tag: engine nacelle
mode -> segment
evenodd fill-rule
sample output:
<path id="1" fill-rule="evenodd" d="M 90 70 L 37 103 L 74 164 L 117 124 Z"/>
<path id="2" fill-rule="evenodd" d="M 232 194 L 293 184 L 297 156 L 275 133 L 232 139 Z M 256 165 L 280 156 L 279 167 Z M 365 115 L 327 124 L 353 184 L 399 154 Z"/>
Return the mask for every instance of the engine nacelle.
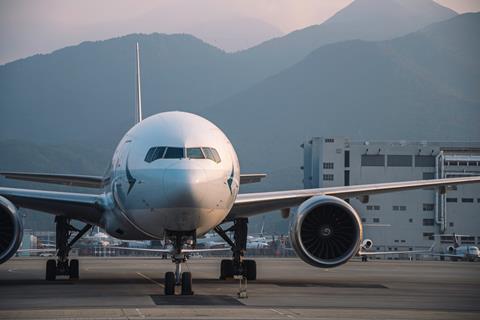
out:
<path id="1" fill-rule="evenodd" d="M 300 258 L 307 263 L 314 266 L 326 268 L 338 266 L 345 263 L 359 251 L 363 234 L 361 219 L 353 208 L 345 201 L 335 197 L 327 196 L 318 196 L 311 198 L 303 203 L 298 209 L 298 213 L 295 221 L 290 231 L 290 237 L 293 247 Z"/>
<path id="2" fill-rule="evenodd" d="M 449 253 L 454 253 L 455 251 L 455 247 L 453 246 L 449 246 L 448 245 L 447 250 Z"/>
<path id="3" fill-rule="evenodd" d="M 361 245 L 362 248 L 366 250 L 370 249 L 373 245 L 373 241 L 370 239 L 364 239 Z"/>
<path id="4" fill-rule="evenodd" d="M 19 216 L 15 207 L 9 200 L 5 198 L 0 196 L 0 264 L 5 262 L 11 257 L 15 254 L 21 243 L 23 235 L 23 228 L 21 219 Z"/>

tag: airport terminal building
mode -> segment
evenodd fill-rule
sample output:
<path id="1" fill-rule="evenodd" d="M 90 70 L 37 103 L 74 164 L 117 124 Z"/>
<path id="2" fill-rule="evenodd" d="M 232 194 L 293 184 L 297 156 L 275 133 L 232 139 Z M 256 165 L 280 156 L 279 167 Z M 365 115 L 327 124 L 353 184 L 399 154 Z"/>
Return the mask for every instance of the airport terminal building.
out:
<path id="1" fill-rule="evenodd" d="M 313 188 L 427 179 L 480 175 L 480 142 L 384 141 L 352 141 L 347 138 L 334 138 L 316 137 L 307 140 L 301 146 L 304 152 L 303 179 L 304 188 Z M 476 184 L 443 189 L 426 189 L 369 196 L 361 199 L 349 199 L 350 204 L 358 211 L 364 224 L 364 237 L 373 240 L 375 250 L 383 251 L 410 250 L 429 248 L 433 243 L 434 239 L 441 248 L 452 244 L 452 238 L 449 234 L 458 233 L 463 244 L 480 244 L 480 185 Z"/>

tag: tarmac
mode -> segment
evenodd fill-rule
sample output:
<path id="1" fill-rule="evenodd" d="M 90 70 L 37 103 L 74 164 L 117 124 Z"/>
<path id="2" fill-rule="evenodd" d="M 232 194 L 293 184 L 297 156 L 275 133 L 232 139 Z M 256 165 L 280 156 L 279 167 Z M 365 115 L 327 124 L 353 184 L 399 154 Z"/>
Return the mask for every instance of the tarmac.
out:
<path id="1" fill-rule="evenodd" d="M 183 269 L 193 273 L 194 296 L 163 296 L 163 276 L 166 271 L 173 271 L 174 267 L 171 261 L 152 258 L 106 258 L 80 257 L 80 279 L 75 281 L 62 278 L 54 282 L 44 281 L 46 258 L 15 258 L 0 266 L 0 319 L 256 319 L 480 319 L 480 263 L 439 261 L 393 261 L 387 260 L 363 262 L 355 260 L 335 269 L 321 269 L 310 266 L 295 258 L 257 258 L 257 281 L 252 281 L 247 284 L 248 299 L 238 299 L 239 282 L 234 280 L 218 281 L 220 258 L 191 259 Z"/>

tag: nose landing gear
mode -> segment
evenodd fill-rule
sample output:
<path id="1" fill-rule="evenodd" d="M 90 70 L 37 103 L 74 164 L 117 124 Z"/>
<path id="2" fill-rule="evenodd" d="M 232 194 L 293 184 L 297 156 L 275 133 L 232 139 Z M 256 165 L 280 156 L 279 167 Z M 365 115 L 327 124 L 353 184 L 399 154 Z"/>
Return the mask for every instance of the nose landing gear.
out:
<path id="1" fill-rule="evenodd" d="M 174 243 L 175 251 L 171 261 L 175 263 L 175 272 L 166 272 L 165 274 L 164 291 L 165 295 L 175 295 L 175 286 L 181 286 L 181 295 L 193 295 L 194 293 L 192 289 L 192 276 L 191 272 L 182 272 L 182 263 L 186 263 L 187 259 L 186 255 L 182 251 L 183 243 L 182 238 L 183 234 L 176 234 Z M 194 242 L 195 244 L 195 236 L 193 236 Z"/>

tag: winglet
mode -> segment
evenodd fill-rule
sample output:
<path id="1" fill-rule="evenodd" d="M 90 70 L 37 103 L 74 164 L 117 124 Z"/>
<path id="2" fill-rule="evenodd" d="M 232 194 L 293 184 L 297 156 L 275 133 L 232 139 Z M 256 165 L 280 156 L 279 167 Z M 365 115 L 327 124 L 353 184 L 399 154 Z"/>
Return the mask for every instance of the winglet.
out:
<path id="1" fill-rule="evenodd" d="M 135 119 L 135 123 L 140 123 L 143 119 L 142 113 L 141 98 L 141 89 L 140 68 L 139 46 L 138 42 L 137 41 L 136 46 L 136 106 Z"/>

